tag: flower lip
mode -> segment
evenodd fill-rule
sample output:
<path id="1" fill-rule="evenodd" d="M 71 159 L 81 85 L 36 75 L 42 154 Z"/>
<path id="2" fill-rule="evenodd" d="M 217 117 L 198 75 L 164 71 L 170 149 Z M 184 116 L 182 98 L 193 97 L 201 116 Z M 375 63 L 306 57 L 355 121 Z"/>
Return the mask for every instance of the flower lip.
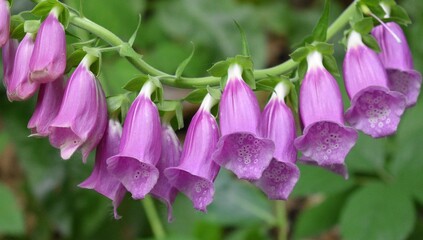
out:
<path id="1" fill-rule="evenodd" d="M 387 68 L 388 78 L 388 85 L 390 90 L 400 92 L 406 96 L 406 104 L 408 108 L 414 106 L 417 102 L 422 82 L 422 76 L 419 71 L 413 70 L 403 70 L 391 68 Z"/>

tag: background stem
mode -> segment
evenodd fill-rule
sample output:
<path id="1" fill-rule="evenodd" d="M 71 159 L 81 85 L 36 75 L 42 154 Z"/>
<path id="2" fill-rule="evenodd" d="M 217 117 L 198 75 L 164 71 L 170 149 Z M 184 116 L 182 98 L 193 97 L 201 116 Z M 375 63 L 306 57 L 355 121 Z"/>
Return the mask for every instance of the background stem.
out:
<path id="1" fill-rule="evenodd" d="M 277 239 L 280 240 L 287 240 L 288 238 L 288 230 L 287 226 L 288 222 L 286 216 L 286 202 L 284 201 L 276 200 L 274 206 L 275 204 L 276 219 L 277 221 L 278 235 Z"/>
<path id="2" fill-rule="evenodd" d="M 156 210 L 153 200 L 150 196 L 146 196 L 142 201 L 147 217 L 152 229 L 154 235 L 156 239 L 164 239 L 166 235 L 164 229 L 162 225 L 159 217 Z"/>

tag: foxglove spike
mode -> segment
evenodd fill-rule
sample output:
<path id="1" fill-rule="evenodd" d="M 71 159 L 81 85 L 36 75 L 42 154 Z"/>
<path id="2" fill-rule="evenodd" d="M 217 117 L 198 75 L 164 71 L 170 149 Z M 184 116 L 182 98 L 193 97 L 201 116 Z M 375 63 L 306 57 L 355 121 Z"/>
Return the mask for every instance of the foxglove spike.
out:
<path id="1" fill-rule="evenodd" d="M 117 178 L 113 174 L 108 171 L 106 160 L 119 152 L 119 144 L 122 131 L 122 127 L 118 121 L 110 119 L 103 137 L 97 147 L 94 169 L 91 175 L 84 181 L 78 185 L 80 188 L 92 189 L 113 201 L 114 215 L 115 220 L 122 218 L 117 214 L 117 209 L 124 197 L 126 190 Z"/>
<path id="2" fill-rule="evenodd" d="M 53 120 L 49 128 L 50 133 L 49 138 L 51 144 L 55 147 L 61 149 L 61 157 L 66 160 L 70 158 L 76 150 L 81 149 L 84 164 L 89 154 L 98 144 L 102 137 L 107 126 L 107 109 L 106 100 L 102 89 L 94 74 L 90 72 L 89 68 L 93 61 L 92 57 L 87 55 L 78 66 L 68 81 L 58 115 Z"/>
<path id="3" fill-rule="evenodd" d="M 17 49 L 19 44 L 17 40 L 13 39 L 9 39 L 5 44 L 2 49 L 2 55 L 3 75 L 3 83 L 6 89 L 10 89 L 10 80 L 12 76 L 14 62 Z"/>
<path id="4" fill-rule="evenodd" d="M 320 166 L 343 176 L 344 178 L 348 178 L 348 172 L 344 162 L 347 154 L 355 144 L 358 136 L 356 131 L 350 127 L 345 126 L 344 122 L 342 97 L 337 82 L 324 67 L 322 61 L 322 55 L 318 52 L 312 52 L 307 56 L 308 69 L 300 88 L 299 107 L 302 124 L 304 125 L 303 135 L 295 139 L 294 145 L 303 155 L 300 160 L 304 163 Z"/>
<path id="5" fill-rule="evenodd" d="M 123 128 L 123 133 L 118 154 L 112 157 L 107 160 L 108 168 L 122 183 L 128 191 L 132 193 L 132 198 L 137 199 L 142 199 L 152 190 L 158 179 L 159 175 L 159 171 L 155 166 L 160 157 L 161 151 L 161 128 L 158 110 L 150 98 L 152 92 L 154 87 L 152 82 L 147 82 L 143 87 L 140 93 L 131 106 L 127 115 Z"/>
<path id="6" fill-rule="evenodd" d="M 10 11 L 9 2 L 6 0 L 0 0 L 0 48 L 4 46 L 8 40 L 9 39 L 10 31 Z"/>
<path id="7" fill-rule="evenodd" d="M 181 145 L 178 138 L 175 133 L 172 127 L 168 124 L 162 124 L 162 146 L 160 159 L 156 165 L 156 167 L 159 171 L 159 176 L 158 180 L 151 193 L 154 197 L 158 198 L 165 203 L 168 209 L 168 221 L 170 222 L 172 219 L 172 205 L 175 199 L 178 192 L 177 189 L 170 184 L 169 181 L 164 174 L 164 169 L 171 167 L 175 167 L 179 165 L 181 154 Z"/>
<path id="8" fill-rule="evenodd" d="M 236 174 L 239 179 L 254 180 L 260 179 L 263 172 L 271 162 L 275 146 L 271 140 L 262 138 L 258 136 L 258 127 L 260 115 L 260 110 L 257 99 L 253 92 L 243 80 L 241 75 L 242 71 L 241 67 L 235 64 L 230 67 L 228 71 L 228 80 L 223 92 L 219 109 L 219 117 L 222 136 L 219 141 L 217 148 L 213 155 L 213 159 L 217 164 L 230 170 Z"/>
<path id="9" fill-rule="evenodd" d="M 387 29 L 381 25 L 376 27 L 372 30 L 372 34 L 378 42 L 381 49 L 381 51 L 378 56 L 387 72 L 388 78 L 388 85 L 391 91 L 397 91 L 403 93 L 406 97 L 406 102 L 408 108 L 416 104 L 419 95 L 422 82 L 422 77 L 420 73 L 414 69 L 413 61 L 411 52 L 404 34 L 400 26 L 394 22 L 389 22 L 385 25 L 401 40 L 399 44 Z"/>
<path id="10" fill-rule="evenodd" d="M 170 183 L 180 191 L 190 198 L 193 203 L 195 209 L 206 212 L 206 207 L 213 201 L 214 191 L 215 191 L 213 183 L 219 171 L 219 166 L 213 161 L 211 157 L 219 138 L 219 131 L 216 121 L 210 112 L 210 108 L 214 105 L 211 95 L 207 95 L 200 108 L 192 119 L 185 139 L 184 147 L 182 152 L 181 161 L 178 167 L 167 168 L 164 172 Z"/>
<path id="11" fill-rule="evenodd" d="M 64 79 L 65 78 L 61 77 L 53 82 L 40 85 L 40 89 L 38 94 L 38 98 L 35 110 L 29 122 L 27 127 L 31 130 L 31 136 L 45 137 L 49 135 L 49 127 L 52 121 L 57 115 L 60 109 L 61 104 L 64 92 Z"/>
<path id="12" fill-rule="evenodd" d="M 64 73 L 66 66 L 66 41 L 64 28 L 58 20 L 57 13 L 56 14 L 54 9 L 42 23 L 38 31 L 35 43 L 34 51 L 31 56 L 30 65 L 30 80 L 37 83 L 45 83 L 53 81 L 60 77 Z"/>
<path id="13" fill-rule="evenodd" d="M 355 128 L 374 138 L 384 137 L 395 133 L 401 117 L 406 106 L 405 96 L 398 92 L 389 90 L 387 74 L 381 62 L 375 52 L 363 44 L 360 33 L 352 31 L 348 39 L 348 49 L 345 57 L 343 66 L 344 72 L 344 79 L 347 92 L 351 100 L 351 106 L 347 111 L 345 115 L 346 120 Z"/>
<path id="14" fill-rule="evenodd" d="M 29 57 L 33 51 L 34 45 L 33 34 L 27 33 L 19 45 L 17 49 L 14 61 L 12 73 L 10 79 L 5 81 L 9 82 L 7 83 L 7 94 L 9 101 L 22 101 L 32 97 L 37 90 L 39 85 L 30 81 L 28 76 L 29 76 Z"/>
<path id="15" fill-rule="evenodd" d="M 286 86 L 286 83 L 279 83 L 275 88 L 272 97 L 266 106 L 261 116 L 261 125 L 260 130 L 261 136 L 272 140 L 275 144 L 275 150 L 271 163 L 265 170 L 261 178 L 253 182 L 266 193 L 269 199 L 280 200 L 286 200 L 292 191 L 299 178 L 300 173 L 298 167 L 295 165 L 297 154 L 293 144 L 296 134 L 295 123 L 293 115 L 291 111 L 284 101 L 285 96 L 289 93 L 289 86 Z"/>

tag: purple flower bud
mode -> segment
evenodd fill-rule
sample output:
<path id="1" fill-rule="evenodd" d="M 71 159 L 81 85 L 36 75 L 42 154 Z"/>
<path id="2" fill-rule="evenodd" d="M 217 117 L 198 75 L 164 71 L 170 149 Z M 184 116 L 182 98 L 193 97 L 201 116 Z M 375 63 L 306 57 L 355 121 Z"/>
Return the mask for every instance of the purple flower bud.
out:
<path id="1" fill-rule="evenodd" d="M 9 2 L 6 0 L 0 0 L 0 47 L 3 47 L 6 42 L 8 41 L 10 32 L 10 11 Z"/>
<path id="2" fill-rule="evenodd" d="M 172 219 L 172 205 L 175 199 L 178 192 L 176 188 L 172 186 L 167 178 L 164 173 L 164 169 L 171 167 L 175 167 L 179 165 L 181 154 L 181 145 L 178 138 L 175 133 L 172 127 L 168 124 L 162 124 L 162 146 L 160 159 L 156 165 L 156 167 L 159 171 L 159 177 L 157 183 L 151 191 L 151 193 L 154 197 L 158 198 L 165 203 L 168 209 L 168 221 L 170 222 Z"/>
<path id="3" fill-rule="evenodd" d="M 265 108 L 261 116 L 261 126 L 260 131 L 262 136 L 272 140 L 275 144 L 275 150 L 272 161 L 263 173 L 262 177 L 254 183 L 266 193 L 269 199 L 280 200 L 286 200 L 297 182 L 300 174 L 299 170 L 295 164 L 297 156 L 297 153 L 293 143 L 296 136 L 295 121 L 291 111 L 284 101 L 284 97 L 289 93 L 289 87 L 284 83 L 280 83 L 275 87 L 275 91 Z"/>
<path id="4" fill-rule="evenodd" d="M 64 79 L 65 78 L 61 77 L 53 82 L 40 85 L 40 89 L 38 95 L 37 106 L 36 104 L 35 110 L 29 122 L 27 127 L 31 130 L 31 136 L 35 136 L 44 137 L 49 135 L 49 128 L 51 123 L 58 113 L 60 108 L 64 92 Z"/>
<path id="5" fill-rule="evenodd" d="M 35 43 L 34 51 L 31 56 L 30 65 L 30 77 L 33 82 L 40 83 L 47 83 L 55 80 L 64 73 L 66 66 L 66 41 L 64 28 L 58 20 L 57 14 L 55 12 L 54 8 L 41 25 L 38 31 Z"/>
<path id="6" fill-rule="evenodd" d="M 348 178 L 348 172 L 344 163 L 347 154 L 355 144 L 358 136 L 357 132 L 350 127 L 345 126 L 344 122 L 342 97 L 337 82 L 325 68 L 322 63 L 322 55 L 318 52 L 312 52 L 307 56 L 308 69 L 300 88 L 299 107 L 302 123 L 304 127 L 303 135 L 297 138 L 294 143 L 297 150 L 302 151 L 302 158 L 299 160 L 307 164 L 317 165 L 327 169 Z"/>
<path id="7" fill-rule="evenodd" d="M 92 189 L 112 200 L 114 209 L 114 218 L 117 219 L 121 218 L 117 212 L 117 208 L 121 202 L 124 197 L 126 190 L 119 180 L 115 177 L 108 171 L 106 162 L 108 158 L 118 153 L 119 151 L 119 144 L 122 132 L 122 128 L 119 122 L 115 120 L 110 119 L 107 127 L 103 137 L 98 146 L 97 146 L 95 163 L 93 171 L 91 175 L 84 181 L 77 186 L 88 189 Z"/>
<path id="8" fill-rule="evenodd" d="M 141 199 L 152 190 L 158 179 L 159 175 L 159 171 L 155 166 L 160 157 L 161 151 L 161 128 L 158 110 L 150 98 L 154 88 L 153 83 L 149 81 L 143 87 L 140 93 L 131 106 L 125 121 L 122 138 L 118 154 L 112 157 L 107 160 L 108 168 L 122 183 L 128 191 L 132 193 L 132 198 L 137 199 Z"/>
<path id="9" fill-rule="evenodd" d="M 414 69 L 414 67 L 411 52 L 401 27 L 396 22 L 389 22 L 385 25 L 399 38 L 400 42 L 398 42 L 392 34 L 382 25 L 376 27 L 372 30 L 372 34 L 377 40 L 381 48 L 381 52 L 378 54 L 381 61 L 387 71 L 388 79 L 388 85 L 391 91 L 397 91 L 402 93 L 406 96 L 407 106 L 408 107 L 414 106 L 417 101 L 422 81 L 422 75 Z"/>
<path id="10" fill-rule="evenodd" d="M 17 40 L 13 39 L 9 39 L 3 47 L 2 50 L 2 54 L 3 74 L 3 83 L 6 89 L 10 89 L 10 80 L 12 76 L 14 62 L 17 49 L 19 44 Z"/>
<path id="11" fill-rule="evenodd" d="M 351 106 L 347 111 L 345 115 L 346 120 L 354 127 L 375 138 L 382 137 L 394 134 L 400 121 L 400 118 L 404 111 L 405 107 L 405 96 L 398 92 L 389 90 L 388 85 L 388 81 L 386 72 L 376 53 L 363 44 L 360 34 L 354 31 L 350 33 L 348 41 L 348 49 L 345 57 L 343 66 L 344 72 L 344 79 L 347 92 L 351 100 Z"/>
<path id="12" fill-rule="evenodd" d="M 89 154 L 97 145 L 101 139 L 107 126 L 107 109 L 106 100 L 102 89 L 94 74 L 88 69 L 94 60 L 92 56 L 86 55 L 68 81 L 59 112 L 52 122 L 49 129 L 50 133 L 49 138 L 51 144 L 55 147 L 61 149 L 61 157 L 68 160 L 76 150 L 81 149 L 84 164 Z"/>
<path id="13" fill-rule="evenodd" d="M 29 60 L 28 56 L 30 56 L 33 50 L 34 46 L 33 34 L 27 33 L 19 45 L 16 53 L 13 66 L 13 70 L 9 80 L 5 80 L 8 82 L 7 87 L 7 94 L 9 101 L 20 101 L 25 100 L 29 98 L 34 95 L 37 90 L 39 85 L 30 81 L 29 78 Z"/>
<path id="14" fill-rule="evenodd" d="M 206 207 L 213 201 L 214 191 L 214 181 L 219 171 L 219 167 L 211 158 L 213 152 L 217 144 L 219 136 L 219 131 L 216 121 L 209 111 L 214 104 L 212 97 L 207 94 L 200 108 L 192 119 L 186 137 L 180 163 L 178 167 L 173 167 L 165 169 L 165 174 L 171 184 L 190 198 L 193 203 L 195 209 L 206 212 Z"/>
<path id="15" fill-rule="evenodd" d="M 273 142 L 268 139 L 263 139 L 258 136 L 258 129 L 260 114 L 260 110 L 257 99 L 253 92 L 243 80 L 241 75 L 242 71 L 241 67 L 235 64 L 230 67 L 228 71 L 228 80 L 223 92 L 219 109 L 219 117 L 222 136 L 219 141 L 217 148 L 213 155 L 213 159 L 217 164 L 230 170 L 236 174 L 239 179 L 255 180 L 259 179 L 264 171 L 270 163 L 275 148 Z"/>

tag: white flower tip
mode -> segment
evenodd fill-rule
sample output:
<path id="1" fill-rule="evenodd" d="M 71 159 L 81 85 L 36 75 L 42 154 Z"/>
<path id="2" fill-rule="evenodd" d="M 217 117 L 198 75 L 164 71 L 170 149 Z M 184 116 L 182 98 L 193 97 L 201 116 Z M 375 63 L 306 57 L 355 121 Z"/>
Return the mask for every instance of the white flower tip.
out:
<path id="1" fill-rule="evenodd" d="M 383 2 L 381 2 L 380 5 L 384 11 L 385 13 L 384 19 L 385 18 L 389 18 L 390 16 L 391 10 L 390 6 Z"/>
<path id="2" fill-rule="evenodd" d="M 151 97 L 151 95 L 154 91 L 156 87 L 155 86 L 152 81 L 147 81 L 143 86 L 139 94 L 139 95 L 143 95 L 149 98 Z"/>
<path id="3" fill-rule="evenodd" d="M 280 100 L 284 101 L 284 98 L 288 95 L 290 91 L 290 87 L 287 83 L 283 82 L 281 82 L 277 84 L 274 89 L 274 94 L 273 92 L 272 98 L 278 98 Z"/>
<path id="4" fill-rule="evenodd" d="M 201 104 L 200 109 L 204 110 L 205 111 L 210 112 L 211 108 L 218 102 L 209 94 L 207 94 L 203 100 Z"/>
<path id="5" fill-rule="evenodd" d="M 321 53 L 317 51 L 314 51 L 307 55 L 307 59 L 308 69 L 309 70 L 316 68 L 323 68 L 322 55 Z"/>
<path id="6" fill-rule="evenodd" d="M 238 64 L 232 64 L 228 69 L 228 80 L 232 80 L 237 79 L 239 80 L 242 79 L 242 67 Z"/>
<path id="7" fill-rule="evenodd" d="M 363 44 L 362 38 L 361 34 L 355 31 L 352 31 L 349 36 L 347 45 L 348 49 L 354 48 L 354 47 L 358 46 L 362 46 Z"/>

